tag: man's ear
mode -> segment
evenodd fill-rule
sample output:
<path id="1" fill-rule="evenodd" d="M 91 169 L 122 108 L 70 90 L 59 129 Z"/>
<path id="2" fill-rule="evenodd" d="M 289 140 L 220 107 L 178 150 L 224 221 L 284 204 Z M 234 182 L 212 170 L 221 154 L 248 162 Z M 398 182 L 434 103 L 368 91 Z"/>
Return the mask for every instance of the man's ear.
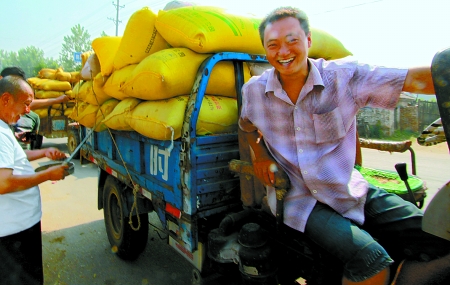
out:
<path id="1" fill-rule="evenodd" d="M 10 93 L 6 92 L 0 95 L 0 102 L 5 105 L 7 105 L 7 104 L 12 97 Z"/>

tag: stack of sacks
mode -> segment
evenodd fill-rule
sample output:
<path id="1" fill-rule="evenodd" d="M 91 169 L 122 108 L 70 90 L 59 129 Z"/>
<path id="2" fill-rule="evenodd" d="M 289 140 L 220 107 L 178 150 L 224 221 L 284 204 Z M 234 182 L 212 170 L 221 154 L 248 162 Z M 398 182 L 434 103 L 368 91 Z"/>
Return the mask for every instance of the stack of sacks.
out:
<path id="1" fill-rule="evenodd" d="M 80 72 L 64 72 L 62 68 L 55 69 L 43 68 L 39 72 L 37 77 L 28 78 L 28 81 L 34 90 L 36 99 L 43 99 L 56 98 L 64 94 L 73 99 L 72 89 L 72 85 L 80 81 Z M 36 109 L 35 112 L 42 118 L 49 116 L 60 116 L 64 115 L 67 116 L 71 114 L 73 108 L 69 108 L 64 104 L 56 104 L 48 108 Z"/>
<path id="2" fill-rule="evenodd" d="M 87 127 L 92 128 L 96 131 L 102 131 L 106 129 L 105 125 L 100 122 L 110 113 L 119 102 L 118 100 L 109 96 L 103 91 L 103 87 L 105 80 L 100 71 L 100 65 L 95 53 L 90 51 L 83 53 L 87 59 L 82 66 L 81 77 L 83 80 L 76 84 L 73 89 L 73 93 L 76 100 L 75 110 L 71 114 L 70 118 L 77 121 L 81 124 Z"/>
<path id="3" fill-rule="evenodd" d="M 125 30 L 123 37 L 103 37 L 94 40 L 92 44 L 94 51 L 97 55 L 104 84 L 102 88 L 105 94 L 120 101 L 113 110 L 103 121 L 108 128 L 119 130 L 136 131 L 148 137 L 160 140 L 176 139 L 180 137 L 186 106 L 198 69 L 203 61 L 214 53 L 228 51 L 263 54 L 264 50 L 261 44 L 258 31 L 259 19 L 228 14 L 224 10 L 213 7 L 191 6 L 159 12 L 157 17 L 147 7 L 132 15 Z M 196 130 L 198 135 L 206 135 L 236 131 L 238 116 L 236 97 L 234 68 L 232 62 L 221 62 L 211 71 L 205 96 L 202 103 Z M 339 41 L 323 31 L 312 29 L 314 47 L 310 51 L 310 57 L 331 59 L 343 57 L 351 54 Z M 269 65 L 255 66 L 244 64 L 244 81 L 270 67 Z"/>

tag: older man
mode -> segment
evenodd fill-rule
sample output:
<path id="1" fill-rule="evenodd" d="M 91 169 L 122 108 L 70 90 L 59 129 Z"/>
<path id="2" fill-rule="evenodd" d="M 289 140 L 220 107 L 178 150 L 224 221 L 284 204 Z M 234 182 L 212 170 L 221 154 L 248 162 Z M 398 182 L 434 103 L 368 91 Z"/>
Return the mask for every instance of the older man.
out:
<path id="1" fill-rule="evenodd" d="M 25 80 L 19 76 L 6 76 L 0 80 L 0 203 L 0 284 L 43 284 L 41 225 L 40 221 L 42 216 L 40 194 L 38 184 L 48 180 L 59 180 L 64 179 L 67 166 L 54 166 L 36 174 L 29 161 L 45 157 L 52 159 L 62 159 L 66 157 L 64 153 L 55 148 L 36 150 L 23 150 L 18 143 L 9 125 L 16 123 L 20 116 L 30 112 L 30 105 L 33 100 L 33 90 Z"/>

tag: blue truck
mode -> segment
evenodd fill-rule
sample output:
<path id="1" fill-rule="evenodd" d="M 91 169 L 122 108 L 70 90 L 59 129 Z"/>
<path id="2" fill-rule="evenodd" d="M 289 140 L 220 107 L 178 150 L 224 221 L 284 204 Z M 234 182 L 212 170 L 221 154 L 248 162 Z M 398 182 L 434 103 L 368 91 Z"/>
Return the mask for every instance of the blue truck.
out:
<path id="1" fill-rule="evenodd" d="M 228 169 L 230 160 L 239 158 L 238 133 L 230 133 L 201 136 L 196 135 L 196 127 L 201 105 L 212 69 L 220 61 L 233 61 L 235 69 L 236 89 L 238 94 L 244 82 L 243 69 L 243 62 L 266 62 L 265 57 L 240 53 L 218 53 L 206 60 L 199 69 L 187 106 L 180 139 L 172 141 L 162 141 L 145 137 L 136 132 L 110 130 L 92 133 L 90 129 L 81 125 L 77 131 L 81 134 L 68 134 L 79 143 L 86 135 L 90 136 L 80 150 L 80 155 L 85 159 L 97 164 L 99 168 L 98 187 L 98 208 L 104 210 L 105 225 L 110 243 L 120 257 L 126 259 L 135 259 L 145 248 L 148 235 L 148 213 L 152 211 L 156 212 L 163 226 L 169 235 L 169 244 L 194 265 L 194 271 L 199 274 L 193 279 L 199 279 L 205 263 L 206 256 L 207 228 L 217 227 L 217 218 L 226 213 L 242 209 L 239 178 Z"/>
<path id="2" fill-rule="evenodd" d="M 259 183 L 251 177 L 252 165 L 241 161 L 250 161 L 249 151 L 238 132 L 199 136 L 195 133 L 201 105 L 212 69 L 221 61 L 230 61 L 234 64 L 237 100 L 240 107 L 241 88 L 244 83 L 243 63 L 267 64 L 265 56 L 228 52 L 213 54 L 201 64 L 184 114 L 181 138 L 171 141 L 151 139 L 133 131 L 108 130 L 96 133 L 82 125 L 68 135 L 77 143 L 86 138 L 86 143 L 82 145 L 79 153 L 82 158 L 98 165 L 98 210 L 103 209 L 106 231 L 113 250 L 121 259 L 134 260 L 145 250 L 148 237 L 149 223 L 148 213 L 155 211 L 167 236 L 169 245 L 193 265 L 192 284 L 219 284 L 211 280 L 222 277 L 237 278 L 244 284 L 290 284 L 297 279 L 299 283 L 308 280 L 308 284 L 340 284 L 342 268 L 336 260 L 302 235 L 283 225 L 279 217 L 271 215 L 264 202 L 264 191 Z M 290 184 L 280 171 L 276 188 L 282 192 Z M 384 151 L 404 151 L 409 149 L 410 144 L 396 143 L 392 150 L 385 143 Z M 425 196 L 423 190 L 419 196 L 422 200 Z"/>

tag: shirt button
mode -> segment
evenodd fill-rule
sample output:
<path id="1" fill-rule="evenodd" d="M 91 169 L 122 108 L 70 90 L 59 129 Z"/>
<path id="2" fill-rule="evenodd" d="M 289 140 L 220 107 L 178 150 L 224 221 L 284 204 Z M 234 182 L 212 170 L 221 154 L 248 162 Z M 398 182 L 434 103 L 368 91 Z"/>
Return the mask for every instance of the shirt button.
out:
<path id="1" fill-rule="evenodd" d="M 317 190 L 312 190 L 312 191 L 315 195 L 317 192 Z"/>
<path id="2" fill-rule="evenodd" d="M 296 106 L 293 108 L 296 110 L 299 108 Z"/>
<path id="3" fill-rule="evenodd" d="M 302 129 L 300 127 L 296 127 L 296 130 L 299 131 Z"/>
<path id="4" fill-rule="evenodd" d="M 303 153 L 303 151 L 304 150 L 300 149 L 299 148 L 298 153 Z"/>
<path id="5" fill-rule="evenodd" d="M 301 172 L 306 175 L 307 173 L 308 175 L 308 171 L 304 170 L 306 171 Z"/>

